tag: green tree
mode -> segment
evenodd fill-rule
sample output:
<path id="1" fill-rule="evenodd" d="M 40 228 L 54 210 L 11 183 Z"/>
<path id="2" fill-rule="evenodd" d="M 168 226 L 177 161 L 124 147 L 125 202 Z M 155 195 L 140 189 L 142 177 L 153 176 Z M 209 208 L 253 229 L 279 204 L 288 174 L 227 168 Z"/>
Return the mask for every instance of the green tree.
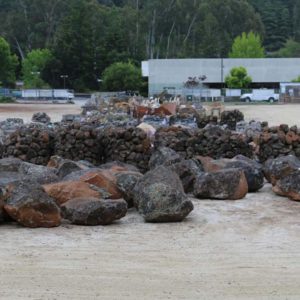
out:
<path id="1" fill-rule="evenodd" d="M 142 85 L 142 77 L 141 70 L 130 62 L 126 63 L 121 62 L 117 62 L 105 69 L 102 76 L 103 80 L 103 88 L 109 91 L 136 91 L 140 89 Z"/>
<path id="2" fill-rule="evenodd" d="M 14 86 L 16 78 L 15 74 L 17 65 L 18 65 L 18 60 L 16 56 L 11 53 L 10 47 L 9 45 L 4 38 L 0 37 L 0 79 L 1 85 L 6 86 Z"/>
<path id="3" fill-rule="evenodd" d="M 300 81 L 300 74 L 298 77 L 293 80 L 292 81 L 292 82 L 299 83 Z"/>
<path id="4" fill-rule="evenodd" d="M 43 79 L 43 73 L 48 63 L 53 59 L 53 55 L 49 49 L 39 49 L 35 50 L 32 50 L 25 58 L 22 63 L 22 70 L 25 88 L 39 88 L 48 87 L 47 83 Z"/>
<path id="5" fill-rule="evenodd" d="M 241 36 L 236 37 L 232 46 L 232 49 L 228 56 L 231 58 L 263 58 L 265 57 L 264 48 L 263 48 L 260 36 L 252 32 L 247 33 L 243 32 Z"/>
<path id="6" fill-rule="evenodd" d="M 237 88 L 241 89 L 242 88 L 246 88 L 251 84 L 252 80 L 253 79 L 249 76 L 248 76 L 246 68 L 245 68 L 241 66 L 239 67 L 238 67 L 231 69 L 230 74 L 225 78 L 225 82 L 229 89 L 230 88 Z"/>
<path id="7" fill-rule="evenodd" d="M 287 58 L 300 57 L 300 42 L 296 42 L 295 40 L 289 39 L 285 44 L 283 48 L 282 48 L 278 51 L 272 54 L 274 55 L 271 56 L 276 57 L 282 57 Z"/>

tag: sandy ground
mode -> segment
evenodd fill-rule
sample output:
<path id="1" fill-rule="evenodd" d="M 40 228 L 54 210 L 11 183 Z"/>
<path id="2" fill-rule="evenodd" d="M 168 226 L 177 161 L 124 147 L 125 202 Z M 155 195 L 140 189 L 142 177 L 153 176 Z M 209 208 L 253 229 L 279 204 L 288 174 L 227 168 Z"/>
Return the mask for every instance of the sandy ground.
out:
<path id="1" fill-rule="evenodd" d="M 237 109 L 243 112 L 245 116 L 245 120 L 248 121 L 254 120 L 259 121 L 268 121 L 270 126 L 276 126 L 284 123 L 291 126 L 295 125 L 300 126 L 300 105 L 298 104 L 280 105 L 276 104 L 272 105 L 268 104 L 263 105 L 259 104 L 260 105 L 227 105 L 226 108 L 227 110 Z"/>
<path id="2" fill-rule="evenodd" d="M 133 210 L 120 222 L 108 227 L 77 227 L 66 224 L 59 228 L 30 230 L 12 225 L 1 227 L 0 259 L 0 299 L 116 299 L 140 300 L 175 299 L 300 299 L 300 221 L 299 216 L 300 204 L 274 196 L 268 184 L 259 194 L 248 194 L 246 199 L 238 201 L 208 201 L 194 200 L 195 209 L 185 222 L 173 224 L 145 224 L 140 216 Z"/>
<path id="3" fill-rule="evenodd" d="M 0 104 L 0 121 L 3 121 L 8 118 L 22 118 L 26 123 L 30 122 L 33 114 L 39 112 L 46 112 L 50 116 L 52 121 L 55 122 L 61 121 L 63 115 L 68 114 L 81 114 L 81 106 L 84 102 L 73 104 Z"/>
<path id="4" fill-rule="evenodd" d="M 276 299 L 300 299 L 300 204 L 274 195 L 268 184 L 260 193 L 248 195 L 246 199 L 239 201 L 194 201 L 195 210 L 185 222 L 176 224 L 145 224 L 140 216 L 133 210 L 120 222 L 108 227 L 78 227 L 65 224 L 59 228 L 30 230 L 13 225 L 0 226 L 0 299 L 22 300 L 31 299 L 116 299 L 144 300 L 185 299 L 189 300 L 198 299 Z M 268 105 L 246 106 L 233 106 L 242 110 L 248 119 L 268 120 L 272 125 L 282 123 L 299 124 L 300 106 L 273 106 Z M 0 105 L 0 120 L 10 117 L 22 117 L 29 121 L 33 112 L 45 111 L 55 120 L 59 120 L 64 113 L 79 113 L 81 105 L 31 105 L 24 107 L 17 105 Z"/>

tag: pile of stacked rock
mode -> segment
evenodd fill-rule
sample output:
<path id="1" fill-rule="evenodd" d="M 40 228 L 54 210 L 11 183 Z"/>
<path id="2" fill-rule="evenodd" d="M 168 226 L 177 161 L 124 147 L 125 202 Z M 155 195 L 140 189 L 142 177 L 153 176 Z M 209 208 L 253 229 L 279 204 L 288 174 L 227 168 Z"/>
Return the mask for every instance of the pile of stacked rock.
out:
<path id="1" fill-rule="evenodd" d="M 151 152 L 151 144 L 149 139 L 146 133 L 142 130 L 138 128 L 133 127 L 127 128 L 119 128 L 111 127 L 106 129 L 100 134 L 100 138 L 103 151 L 103 157 L 104 161 L 119 161 L 134 165 L 138 167 L 141 171 L 145 172 L 148 168 L 148 163 L 150 158 Z"/>
<path id="2" fill-rule="evenodd" d="M 54 153 L 59 156 L 63 157 L 67 159 L 76 160 L 86 160 L 94 164 L 98 164 L 102 162 L 102 147 L 99 141 L 99 130 L 94 125 L 78 122 L 72 122 L 68 124 L 61 124 L 55 127 L 55 142 Z"/>
<path id="3" fill-rule="evenodd" d="M 54 139 L 55 135 L 53 130 L 44 125 L 38 124 L 29 124 L 31 125 L 20 127 L 15 131 L 5 138 L 4 142 L 3 157 L 9 157 L 11 156 L 19 158 L 25 161 L 30 162 L 36 164 L 46 165 L 53 154 L 54 150 Z"/>
<path id="4" fill-rule="evenodd" d="M 256 142 L 259 146 L 259 150 L 258 154 L 260 161 L 264 162 L 265 161 L 270 158 L 275 158 L 291 154 L 300 157 L 300 131 L 296 126 L 290 127 L 284 124 L 279 126 L 273 127 L 265 127 L 264 130 Z"/>
<path id="5" fill-rule="evenodd" d="M 191 158 L 198 155 L 209 156 L 213 158 L 217 158 L 224 157 L 231 158 L 239 154 L 244 155 L 248 157 L 252 157 L 252 149 L 245 140 L 243 135 L 233 133 L 229 130 L 224 130 L 217 126 L 211 126 L 204 129 L 192 130 L 172 127 L 158 130 L 156 134 L 155 144 L 156 148 L 163 146 L 169 147 L 179 153 L 182 157 Z"/>

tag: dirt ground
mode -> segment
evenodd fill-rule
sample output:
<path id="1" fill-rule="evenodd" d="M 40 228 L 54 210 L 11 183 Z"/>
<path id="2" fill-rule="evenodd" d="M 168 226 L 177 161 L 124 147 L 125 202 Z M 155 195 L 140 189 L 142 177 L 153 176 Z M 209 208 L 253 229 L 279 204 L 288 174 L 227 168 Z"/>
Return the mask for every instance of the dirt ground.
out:
<path id="1" fill-rule="evenodd" d="M 132 300 L 199 299 L 210 300 L 249 299 L 267 300 L 300 299 L 300 204 L 274 195 L 269 184 L 261 192 L 247 195 L 246 199 L 238 201 L 228 201 L 194 200 L 195 209 L 185 222 L 173 224 L 145 224 L 140 216 L 132 209 L 122 221 L 107 227 L 82 227 L 65 224 L 58 228 L 33 230 L 12 225 L 0 226 L 0 299 L 18 300 L 37 299 L 89 299 L 114 300 L 125 299 Z M 300 106 L 244 106 L 234 106 L 242 110 L 248 119 L 266 120 L 275 125 L 280 123 L 299 124 Z M 79 106 L 62 105 L 38 107 L 34 105 L 14 111 L 11 105 L 5 105 L 5 112 L 0 105 L 0 118 L 12 117 L 9 108 L 16 116 L 30 118 L 34 111 L 45 111 L 58 120 L 62 114 L 79 111 Z"/>

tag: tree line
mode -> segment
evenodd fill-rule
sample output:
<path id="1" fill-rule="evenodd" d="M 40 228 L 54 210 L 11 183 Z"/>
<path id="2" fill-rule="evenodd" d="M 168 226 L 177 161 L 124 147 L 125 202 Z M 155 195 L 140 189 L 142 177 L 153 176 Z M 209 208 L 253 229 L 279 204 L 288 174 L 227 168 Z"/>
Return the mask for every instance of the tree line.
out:
<path id="1" fill-rule="evenodd" d="M 12 64 L 17 64 L 16 77 L 25 79 L 25 84 L 34 86 L 47 85 L 58 88 L 63 86 L 63 75 L 67 75 L 67 87 L 79 90 L 92 90 L 99 89 L 106 69 L 113 64 L 122 62 L 138 66 L 141 60 L 158 58 L 215 57 L 228 57 L 231 52 L 234 39 L 244 33 L 253 32 L 259 36 L 265 48 L 264 55 L 275 57 L 283 56 L 287 57 L 300 56 L 300 2 L 296 0 L 50 0 L 0 0 L 0 35 L 8 42 L 12 56 Z M 8 81 L 6 75 L 1 81 Z M 14 79 L 10 76 L 9 83 Z"/>

